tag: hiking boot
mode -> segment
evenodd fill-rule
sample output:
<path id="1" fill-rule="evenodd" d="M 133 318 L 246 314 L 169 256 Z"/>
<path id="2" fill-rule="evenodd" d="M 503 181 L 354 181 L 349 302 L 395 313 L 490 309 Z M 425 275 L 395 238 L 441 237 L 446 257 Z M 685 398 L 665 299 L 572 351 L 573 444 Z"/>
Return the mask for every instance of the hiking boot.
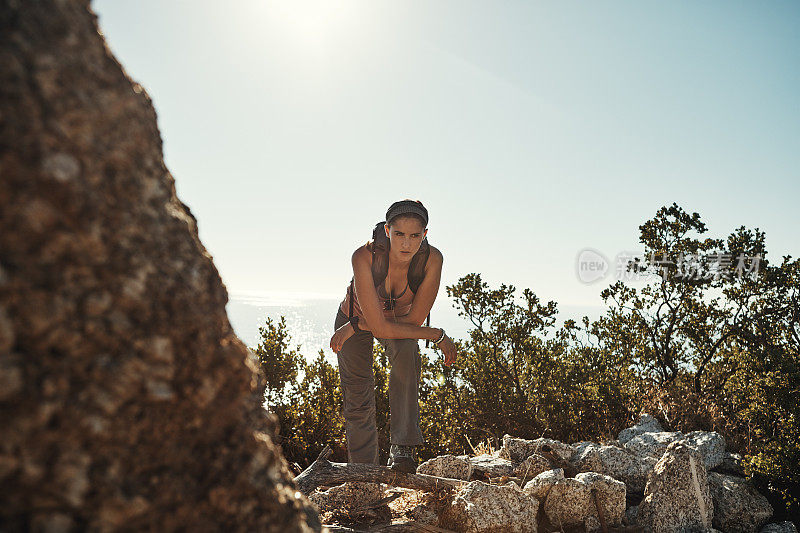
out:
<path id="1" fill-rule="evenodd" d="M 405 445 L 391 444 L 390 449 L 390 455 L 388 465 L 391 469 L 406 473 L 416 473 L 417 463 L 415 457 L 415 446 L 411 445 Z"/>

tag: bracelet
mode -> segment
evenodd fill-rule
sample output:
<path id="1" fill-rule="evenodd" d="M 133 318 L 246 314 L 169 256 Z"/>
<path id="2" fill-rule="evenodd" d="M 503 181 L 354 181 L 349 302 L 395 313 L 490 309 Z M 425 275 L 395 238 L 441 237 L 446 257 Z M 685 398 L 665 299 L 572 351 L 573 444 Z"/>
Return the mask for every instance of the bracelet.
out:
<path id="1" fill-rule="evenodd" d="M 350 318 L 349 322 L 351 325 L 355 333 L 358 333 L 362 331 L 358 326 L 359 318 L 358 316 L 354 316 Z"/>
<path id="2" fill-rule="evenodd" d="M 441 334 L 437 340 L 432 341 L 434 344 L 438 346 L 444 339 L 445 337 L 445 331 L 443 328 L 439 328 L 441 329 Z"/>

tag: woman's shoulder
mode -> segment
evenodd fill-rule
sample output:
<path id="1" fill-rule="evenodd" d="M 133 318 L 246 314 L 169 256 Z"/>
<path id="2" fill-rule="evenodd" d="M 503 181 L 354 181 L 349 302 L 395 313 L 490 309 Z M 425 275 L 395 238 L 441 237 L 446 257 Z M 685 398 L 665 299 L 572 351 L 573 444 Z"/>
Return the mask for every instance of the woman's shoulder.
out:
<path id="1" fill-rule="evenodd" d="M 354 265 L 357 263 L 361 263 L 365 262 L 371 266 L 372 256 L 370 244 L 369 242 L 357 248 L 353 253 L 351 258 Z"/>
<path id="2" fill-rule="evenodd" d="M 441 267 L 443 260 L 443 255 L 440 250 L 432 245 L 430 245 L 430 251 L 428 261 L 426 265 L 426 269 L 432 267 Z"/>

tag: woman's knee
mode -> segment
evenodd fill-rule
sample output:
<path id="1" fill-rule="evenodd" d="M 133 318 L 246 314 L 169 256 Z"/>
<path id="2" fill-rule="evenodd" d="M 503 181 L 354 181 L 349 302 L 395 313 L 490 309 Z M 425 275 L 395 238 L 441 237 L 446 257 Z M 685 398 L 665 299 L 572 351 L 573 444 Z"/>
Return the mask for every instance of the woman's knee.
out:
<path id="1" fill-rule="evenodd" d="M 349 422 L 365 422 L 374 421 L 376 410 L 374 396 L 370 399 L 366 398 L 361 399 L 361 401 L 351 402 L 346 401 L 343 407 L 342 413 L 345 419 Z"/>
<path id="2" fill-rule="evenodd" d="M 419 356 L 419 348 L 417 339 L 394 339 L 390 350 L 390 356 L 392 360 L 399 359 L 405 361 L 415 361 Z"/>

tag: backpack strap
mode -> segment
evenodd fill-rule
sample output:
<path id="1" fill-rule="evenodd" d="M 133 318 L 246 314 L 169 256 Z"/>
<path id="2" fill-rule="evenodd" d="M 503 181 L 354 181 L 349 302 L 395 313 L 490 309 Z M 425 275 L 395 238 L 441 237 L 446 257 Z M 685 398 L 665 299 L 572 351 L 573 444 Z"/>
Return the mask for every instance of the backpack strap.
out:
<path id="1" fill-rule="evenodd" d="M 349 305 L 349 311 L 348 318 L 350 321 L 353 317 L 353 290 L 354 278 L 351 278 L 351 281 L 348 289 Z"/>
<path id="2" fill-rule="evenodd" d="M 382 285 L 388 274 L 388 256 L 390 245 L 389 240 L 385 233 L 384 226 L 385 222 L 382 221 L 377 223 L 373 230 L 372 250 L 372 265 L 371 269 L 374 285 L 376 288 Z"/>
<path id="3" fill-rule="evenodd" d="M 430 327 L 430 313 L 429 313 L 426 320 L 426 326 L 429 327 Z M 425 343 L 426 348 L 429 348 L 430 340 L 428 339 L 426 339 L 426 345 Z"/>

